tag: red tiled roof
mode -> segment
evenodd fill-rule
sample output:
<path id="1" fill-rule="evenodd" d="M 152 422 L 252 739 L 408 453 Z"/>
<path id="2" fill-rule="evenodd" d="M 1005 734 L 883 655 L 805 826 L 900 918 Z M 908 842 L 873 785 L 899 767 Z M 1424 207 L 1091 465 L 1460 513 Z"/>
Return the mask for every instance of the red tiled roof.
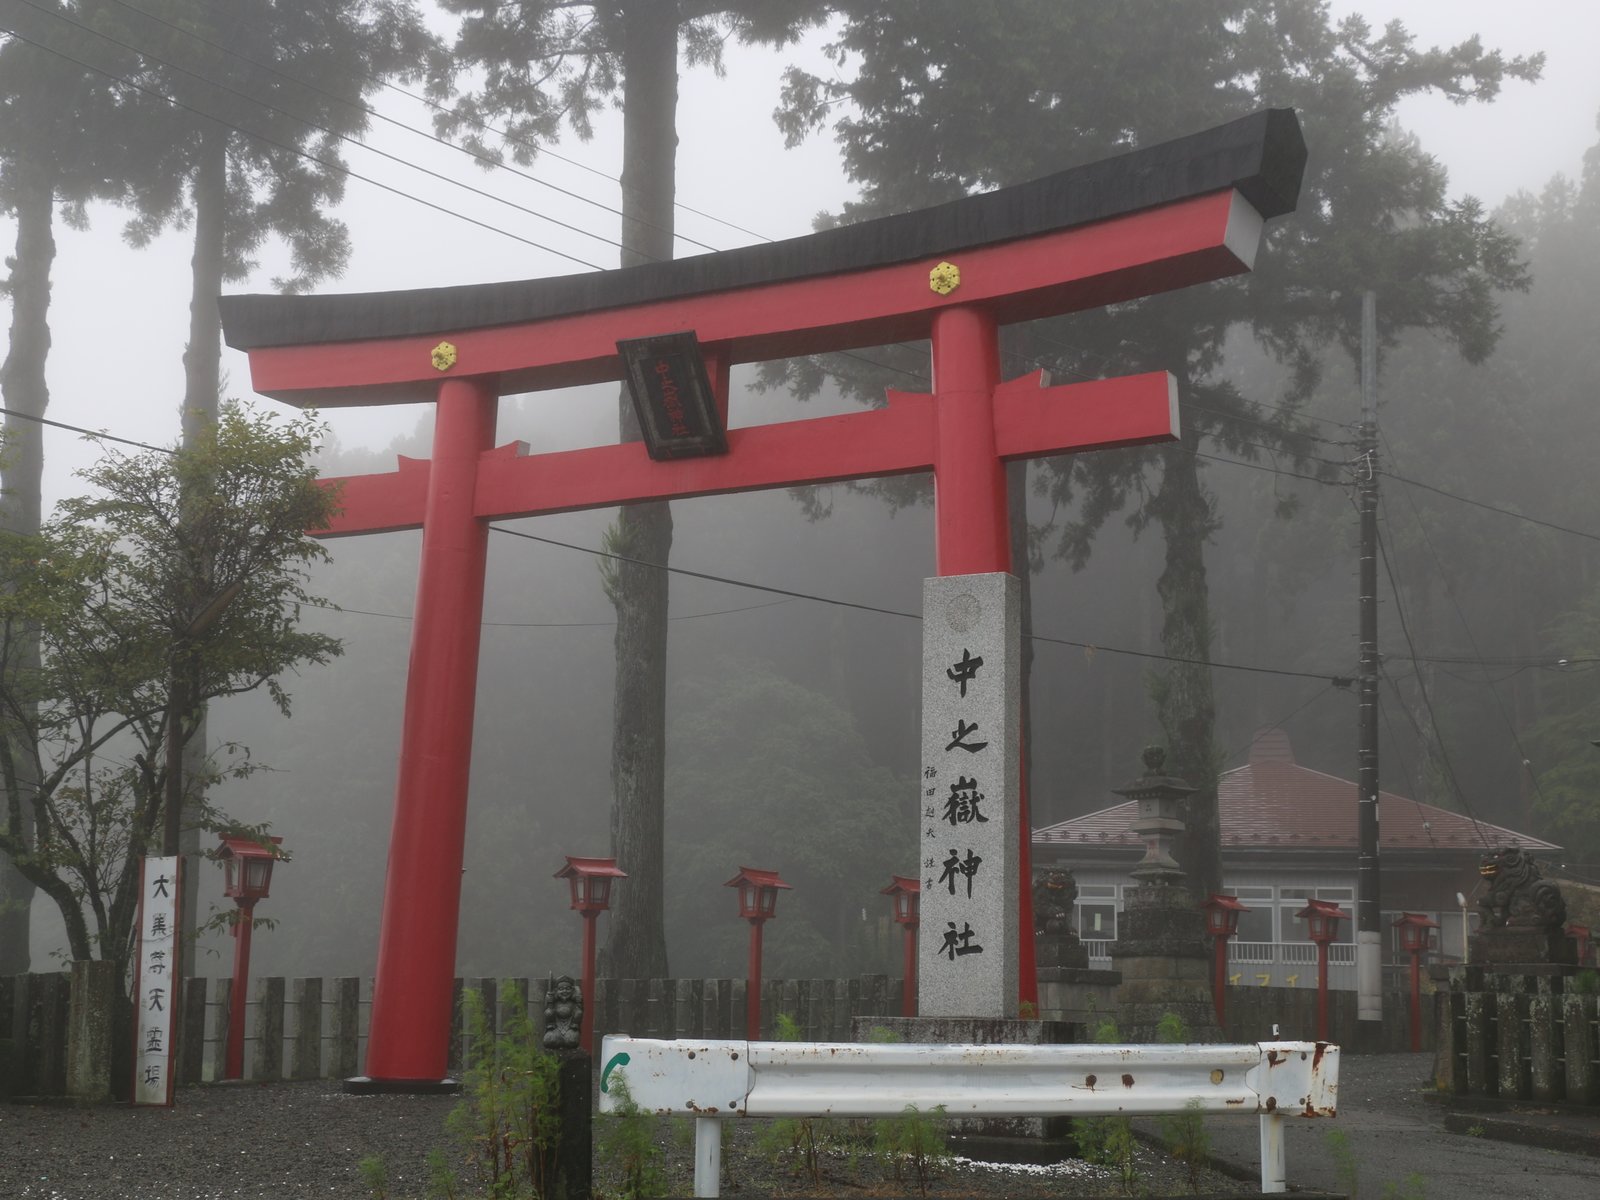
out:
<path id="1" fill-rule="evenodd" d="M 1357 849 L 1358 791 L 1355 783 L 1297 765 L 1285 733 L 1271 731 L 1258 737 L 1247 765 L 1222 774 L 1217 788 L 1223 846 L 1250 849 Z M 1447 850 L 1472 852 L 1512 845 L 1536 852 L 1559 851 L 1552 843 L 1385 791 L 1380 791 L 1380 850 Z M 1137 848 L 1142 841 L 1129 830 L 1137 805 L 1130 801 L 1034 831 L 1035 844 L 1090 844 Z"/>

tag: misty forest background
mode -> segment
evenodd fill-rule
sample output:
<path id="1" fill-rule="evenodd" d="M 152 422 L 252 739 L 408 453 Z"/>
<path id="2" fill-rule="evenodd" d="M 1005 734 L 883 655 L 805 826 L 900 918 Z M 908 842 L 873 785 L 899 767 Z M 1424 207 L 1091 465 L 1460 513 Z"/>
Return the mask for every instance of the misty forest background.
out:
<path id="1" fill-rule="evenodd" d="M 1600 880 L 1600 674 L 1600 491 L 1592 483 L 1600 439 L 1594 298 L 1600 285 L 1600 144 L 1557 179 L 1534 181 L 1491 216 L 1515 241 L 1528 286 L 1497 293 L 1499 338 L 1477 364 L 1430 331 L 1399 332 L 1383 357 L 1380 390 L 1384 788 L 1562 843 L 1572 876 Z M 723 884 L 741 864 L 778 870 L 791 885 L 766 936 L 768 974 L 817 976 L 898 968 L 898 946 L 879 890 L 893 873 L 915 873 L 921 580 L 934 572 L 931 508 L 925 495 L 843 487 L 693 500 L 673 504 L 673 566 L 815 597 L 804 599 L 681 575 L 671 579 L 666 806 L 666 937 L 672 975 L 727 975 L 742 972 L 746 931 Z M 1352 488 L 1359 392 L 1349 347 L 1334 337 L 1315 351 L 1315 373 L 1277 362 L 1237 329 L 1207 376 L 1211 388 L 1231 388 L 1266 434 L 1201 444 L 1198 475 L 1215 506 L 1206 552 L 1217 761 L 1234 768 L 1262 727 L 1286 728 L 1300 763 L 1347 779 L 1356 776 L 1356 518 Z M 598 557 L 613 511 L 504 523 L 491 535 L 458 971 L 465 976 L 577 971 L 579 924 L 554 873 L 564 855 L 609 854 L 614 616 Z M 342 609 L 305 611 L 306 627 L 343 639 L 343 658 L 287 682 L 295 713 L 284 721 L 265 696 L 233 698 L 210 709 L 210 741 L 239 740 L 274 770 L 225 785 L 216 802 L 244 822 L 268 821 L 292 852 L 261 912 L 279 924 L 254 942 L 258 974 L 346 975 L 372 972 L 390 822 L 420 533 L 336 540 L 310 587 Z M 1112 804 L 1110 789 L 1139 773 L 1140 748 L 1163 737 L 1150 690 L 1162 664 L 1164 532 L 1136 513 L 1153 479 L 1134 469 L 1129 502 L 1107 514 L 1080 569 L 1056 553 L 1090 493 L 1059 504 L 1050 467 L 1030 464 L 1027 493 L 1033 552 L 1032 801 L 1035 826 Z M 749 367 L 734 371 L 733 425 L 852 411 L 873 386 L 926 387 L 902 377 L 840 385 L 832 375 Z M 616 439 L 616 389 L 610 386 L 504 400 L 497 441 L 524 440 L 538 452 Z M 383 452 L 330 446 L 320 465 L 331 476 L 393 469 L 395 454 L 427 456 L 432 413 L 418 410 L 416 429 Z M 1013 342 L 1005 373 L 1021 374 L 1050 347 L 1101 334 L 1086 317 Z M 43 900 L 34 902 L 34 969 L 47 968 L 60 924 Z M 1059 145 L 1033 148 L 1035 175 L 1106 153 Z M 1105 373 L 1137 369 L 1138 351 L 1122 347 Z M 227 957 L 202 956 L 199 973 L 226 974 Z M 1169 113 L 1161 137 L 1193 129 Z"/>

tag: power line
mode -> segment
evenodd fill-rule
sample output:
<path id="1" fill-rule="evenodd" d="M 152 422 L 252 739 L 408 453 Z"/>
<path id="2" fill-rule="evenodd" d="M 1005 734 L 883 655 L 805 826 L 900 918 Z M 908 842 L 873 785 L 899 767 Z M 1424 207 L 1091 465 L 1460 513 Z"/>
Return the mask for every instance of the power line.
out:
<path id="1" fill-rule="evenodd" d="M 241 134 L 319 165 L 483 229 L 500 234 L 527 245 L 595 270 L 603 270 L 599 265 L 523 236 L 495 226 L 367 176 L 336 162 L 331 162 L 258 133 L 240 128 L 158 90 L 135 82 L 106 69 L 83 61 L 63 51 L 23 35 L 12 29 L 0 29 L 16 39 L 141 93 L 210 121 L 214 121 Z"/>
<path id="2" fill-rule="evenodd" d="M 1481 828 L 1458 777 L 1443 741 L 1439 720 L 1426 684 L 1420 674 L 1416 678 L 1417 687 L 1434 728 L 1433 742 L 1437 749 L 1453 790 L 1486 847 L 1490 844 Z M 1378 542 L 1380 554 L 1391 589 L 1397 619 L 1404 639 L 1414 654 L 1415 646 L 1404 612 L 1403 602 L 1385 540 L 1379 535 Z M 1408 707 L 1402 704 L 1414 726 L 1416 722 Z M 1426 742 L 1426 737 L 1418 726 L 1417 735 Z"/>
<path id="3" fill-rule="evenodd" d="M 562 220 L 418 164 L 405 158 L 377 148 L 356 138 L 335 131 L 217 79 L 110 36 L 61 14 L 43 8 L 33 0 L 20 0 L 25 4 L 136 55 L 145 60 L 175 70 L 263 109 L 299 123 L 310 129 L 327 135 L 433 179 L 461 189 L 472 194 L 501 204 L 565 229 L 621 249 L 623 243 Z M 304 153 L 305 158 L 339 170 L 338 166 Z M 598 265 L 574 256 L 566 255 L 573 261 L 599 269 Z M 292 82 L 301 83 L 272 68 L 266 68 Z M 269 139 L 261 137 L 270 144 L 281 145 Z M 262 136 L 250 132 L 247 136 Z M 294 147 L 282 147 L 293 151 Z M 303 84 L 309 88 L 315 85 Z"/>
<path id="4" fill-rule="evenodd" d="M 267 71 L 297 86 L 304 87 L 374 118 L 467 156 L 486 166 L 505 171 L 520 178 L 620 217 L 626 216 L 620 210 L 577 192 L 564 188 L 511 165 L 494 156 L 479 152 L 413 126 L 381 112 L 364 103 L 347 99 L 323 88 L 311 81 L 287 73 L 271 64 L 209 39 L 189 29 L 149 12 L 127 0 L 115 0 L 119 5 L 137 13 L 152 21 L 178 32 L 208 47 Z M 629 216 L 625 218 L 648 228 L 672 234 L 675 238 L 705 250 L 716 252 L 719 248 L 636 217 Z M 551 221 L 555 219 L 518 205 L 511 205 Z M 363 72 L 366 77 L 382 84 L 382 80 Z M 32 0 L 22 0 L 34 7 L 40 7 Z M 135 48 L 118 42 L 131 50 Z M 372 149 L 363 142 L 363 148 Z M 500 200 L 508 205 L 513 202 Z M 582 234 L 588 231 L 578 229 Z"/>
<path id="5" fill-rule="evenodd" d="M 610 560 L 731 586 L 904 619 L 922 621 L 919 614 L 767 585 L 645 560 L 514 530 L 492 523 L 489 527 L 496 532 Z M 1247 672 L 1316 679 L 1333 683 L 1345 677 L 1330 674 L 1203 660 L 1077 641 L 1035 633 L 1030 637 L 1032 641 L 1113 654 Z"/>
<path id="6" fill-rule="evenodd" d="M 482 621 L 481 626 L 485 628 L 537 629 L 592 628 L 610 628 L 616 625 L 615 621 L 543 622 L 514 622 Z M 360 609 L 329 603 L 302 601 L 305 606 L 336 613 L 366 616 L 409 622 L 415 620 L 412 615 Z M 669 621 L 694 620 L 756 611 L 784 605 L 792 602 L 787 599 L 735 608 L 668 616 Z"/>
<path id="7" fill-rule="evenodd" d="M 1385 471 L 1379 473 L 1400 483 L 1425 490 L 1469 505 L 1515 518 L 1543 527 L 1594 541 L 1600 541 L 1600 534 L 1558 524 L 1454 493 L 1440 487 Z"/>
<path id="8" fill-rule="evenodd" d="M 29 421 L 67 431 L 79 433 L 95 439 L 114 442 L 166 454 L 176 454 L 175 450 L 169 447 L 163 447 L 86 428 L 5 407 L 0 407 L 0 415 Z"/>
<path id="9" fill-rule="evenodd" d="M 1414 499 L 1408 496 L 1419 531 L 1437 570 L 1451 604 L 1474 653 L 1478 653 L 1478 645 L 1441 560 L 1433 544 Z M 1515 722 L 1507 711 L 1497 689 L 1491 687 L 1491 693 L 1498 711 L 1510 734 L 1522 768 L 1526 773 L 1541 801 L 1545 798 L 1541 784 L 1518 734 Z M 1395 458 L 1391 447 L 1387 449 L 1391 461 Z"/>

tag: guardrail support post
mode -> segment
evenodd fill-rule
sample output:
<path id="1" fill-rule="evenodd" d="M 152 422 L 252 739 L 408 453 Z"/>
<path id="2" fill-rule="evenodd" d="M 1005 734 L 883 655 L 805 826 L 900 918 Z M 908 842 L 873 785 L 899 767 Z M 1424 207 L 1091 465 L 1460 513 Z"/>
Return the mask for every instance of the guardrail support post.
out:
<path id="1" fill-rule="evenodd" d="M 1286 1176 L 1284 1121 L 1283 1115 L 1275 1113 L 1265 1113 L 1260 1116 L 1261 1189 L 1263 1194 L 1280 1193 L 1287 1191 Z"/>
<path id="2" fill-rule="evenodd" d="M 718 1117 L 697 1117 L 695 1123 L 696 1132 L 695 1149 L 694 1193 L 695 1197 L 716 1197 L 720 1195 L 721 1144 L 722 1122 Z"/>

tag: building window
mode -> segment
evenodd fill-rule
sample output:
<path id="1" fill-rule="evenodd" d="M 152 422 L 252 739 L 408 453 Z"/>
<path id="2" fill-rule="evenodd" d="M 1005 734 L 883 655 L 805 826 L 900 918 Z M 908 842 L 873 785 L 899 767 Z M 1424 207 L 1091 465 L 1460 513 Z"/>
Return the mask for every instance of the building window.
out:
<path id="1" fill-rule="evenodd" d="M 1077 922 L 1080 939 L 1090 941 L 1110 941 L 1116 939 L 1116 908 L 1114 902 L 1080 902 L 1077 908 Z"/>

